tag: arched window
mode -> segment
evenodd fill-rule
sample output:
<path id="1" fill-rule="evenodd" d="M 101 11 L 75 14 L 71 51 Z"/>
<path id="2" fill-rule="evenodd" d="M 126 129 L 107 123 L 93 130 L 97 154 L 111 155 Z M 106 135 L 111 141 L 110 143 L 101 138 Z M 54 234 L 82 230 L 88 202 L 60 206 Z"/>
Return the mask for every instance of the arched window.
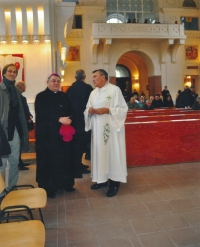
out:
<path id="1" fill-rule="evenodd" d="M 126 77 L 130 77 L 130 74 L 128 68 L 124 67 L 126 66 L 120 65 L 116 65 L 115 74 L 116 72 L 116 78 Z"/>
<path id="2" fill-rule="evenodd" d="M 154 17 L 154 8 L 153 1 L 151 0 L 107 0 L 107 5 L 106 3 L 107 11 L 107 22 L 111 23 L 111 21 L 109 21 L 113 19 L 113 14 L 115 14 L 115 23 L 119 23 L 122 22 L 124 23 L 129 22 L 144 23 L 146 19 L 147 21 L 148 19 L 148 23 L 153 23 L 155 22 Z"/>

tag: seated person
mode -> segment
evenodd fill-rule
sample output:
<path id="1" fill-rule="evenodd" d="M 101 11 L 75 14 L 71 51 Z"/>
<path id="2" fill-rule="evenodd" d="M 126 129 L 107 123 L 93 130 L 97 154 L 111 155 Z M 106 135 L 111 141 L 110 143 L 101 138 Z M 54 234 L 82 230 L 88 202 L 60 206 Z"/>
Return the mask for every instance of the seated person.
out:
<path id="1" fill-rule="evenodd" d="M 193 110 L 200 110 L 200 96 L 198 96 L 194 102 L 193 106 L 192 107 Z"/>
<path id="2" fill-rule="evenodd" d="M 152 102 L 153 107 L 155 108 L 159 108 L 164 106 L 163 102 L 160 98 L 160 96 L 161 95 L 157 94 L 156 93 L 155 98 Z"/>
<path id="3" fill-rule="evenodd" d="M 130 101 L 127 103 L 128 109 L 138 109 L 138 105 L 135 101 L 135 97 L 131 97 Z"/>
<path id="4" fill-rule="evenodd" d="M 172 100 L 171 95 L 168 95 L 165 101 L 164 102 L 164 107 L 174 107 L 174 104 Z"/>
<path id="5" fill-rule="evenodd" d="M 154 110 L 154 109 L 152 105 L 152 101 L 149 99 L 148 98 L 142 108 L 142 110 Z"/>
<path id="6" fill-rule="evenodd" d="M 154 96 L 150 96 L 149 98 L 152 102 L 154 100 Z"/>
<path id="7" fill-rule="evenodd" d="M 145 103 L 145 98 L 142 96 L 141 96 L 139 101 L 138 102 L 138 108 L 141 109 L 142 109 L 142 108 Z"/>

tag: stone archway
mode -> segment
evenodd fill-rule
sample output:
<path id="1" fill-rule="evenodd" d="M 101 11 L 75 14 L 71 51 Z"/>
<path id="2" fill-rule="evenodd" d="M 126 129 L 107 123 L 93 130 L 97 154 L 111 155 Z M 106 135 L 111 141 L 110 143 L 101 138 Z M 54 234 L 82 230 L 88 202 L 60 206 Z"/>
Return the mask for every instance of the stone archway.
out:
<path id="1" fill-rule="evenodd" d="M 112 61 L 114 61 L 110 65 L 110 75 L 115 75 L 115 69 L 117 64 L 121 64 L 125 66 L 130 70 L 131 74 L 131 88 L 133 93 L 134 89 L 140 94 L 143 90 L 147 98 L 148 97 L 157 93 L 161 93 L 162 89 L 161 80 L 161 71 L 160 71 L 158 66 L 156 66 L 156 60 L 148 55 L 145 51 L 139 50 L 128 50 L 127 47 L 122 50 L 119 50 L 118 53 L 114 54 Z M 112 83 L 116 84 L 116 77 L 114 76 L 110 76 L 110 81 L 112 81 Z"/>

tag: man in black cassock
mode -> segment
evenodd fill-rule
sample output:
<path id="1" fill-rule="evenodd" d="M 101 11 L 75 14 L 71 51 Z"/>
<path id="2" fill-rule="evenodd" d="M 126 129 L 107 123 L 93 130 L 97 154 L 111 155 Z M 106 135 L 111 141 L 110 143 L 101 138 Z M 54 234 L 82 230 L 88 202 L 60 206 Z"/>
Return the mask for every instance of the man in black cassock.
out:
<path id="1" fill-rule="evenodd" d="M 74 176 L 75 178 L 74 169 L 75 169 L 72 154 L 72 141 L 68 142 L 64 141 L 59 133 L 59 130 L 62 124 L 67 125 L 71 124 L 69 104 L 65 93 L 60 91 L 61 81 L 59 74 L 54 73 L 49 76 L 47 83 L 47 89 L 37 94 L 35 102 L 36 124 L 36 157 L 37 161 L 36 180 L 38 182 L 38 186 L 44 188 L 47 192 L 47 196 L 51 198 L 55 197 L 57 189 L 63 189 L 66 191 L 74 191 L 73 184 L 74 186 Z"/>
<path id="2" fill-rule="evenodd" d="M 85 125 L 84 116 L 83 112 L 85 111 L 87 102 L 89 98 L 90 93 L 94 90 L 93 89 L 91 85 L 85 83 L 85 77 L 86 79 L 85 71 L 81 69 L 80 69 L 76 71 L 75 76 L 76 81 L 72 84 L 72 86 L 68 89 L 66 93 L 69 100 L 72 118 L 74 126 L 76 130 L 76 133 L 73 140 L 74 148 L 73 148 L 76 165 L 76 167 L 82 167 L 82 174 L 86 174 L 90 172 L 91 171 L 87 170 L 88 166 L 83 165 L 82 162 L 82 157 L 83 153 L 88 151 L 86 149 L 90 148 L 91 136 L 91 132 L 86 132 L 85 129 Z"/>

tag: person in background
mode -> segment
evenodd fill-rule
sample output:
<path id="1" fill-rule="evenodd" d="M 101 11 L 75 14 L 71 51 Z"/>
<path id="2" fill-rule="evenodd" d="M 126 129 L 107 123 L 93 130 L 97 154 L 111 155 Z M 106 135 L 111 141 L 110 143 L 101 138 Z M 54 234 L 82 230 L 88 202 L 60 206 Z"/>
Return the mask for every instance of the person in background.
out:
<path id="1" fill-rule="evenodd" d="M 66 93 L 60 91 L 61 85 L 61 78 L 57 73 L 53 73 L 48 77 L 47 84 L 47 88 L 43 91 L 37 94 L 35 101 L 36 127 L 36 179 L 38 186 L 45 189 L 49 198 L 55 198 L 58 189 L 63 189 L 68 192 L 76 191 L 74 187 L 75 169 L 75 165 L 73 159 L 72 152 L 73 146 L 70 140 L 65 141 L 59 132 L 62 126 L 67 127 L 71 125 L 72 121 L 70 117 L 70 111 L 68 99 Z M 72 130 L 69 127 L 69 132 Z"/>
<path id="2" fill-rule="evenodd" d="M 143 90 L 140 95 L 140 98 L 142 95 L 145 99 L 146 96 Z"/>
<path id="3" fill-rule="evenodd" d="M 168 95 L 165 101 L 164 102 L 164 107 L 174 107 L 174 104 L 172 100 L 171 95 Z"/>
<path id="4" fill-rule="evenodd" d="M 185 108 L 190 109 L 192 106 L 194 102 L 193 96 L 192 96 L 190 88 L 187 85 L 186 87 L 185 85 L 184 90 L 180 95 L 179 104 L 179 108 Z"/>
<path id="5" fill-rule="evenodd" d="M 193 110 L 200 110 L 200 97 L 198 96 L 195 101 L 192 107 Z"/>
<path id="6" fill-rule="evenodd" d="M 76 167 L 80 167 L 77 172 L 82 171 L 82 173 L 78 176 L 83 177 L 80 175 L 90 173 L 90 172 L 87 168 L 89 167 L 83 164 L 82 163 L 82 159 L 83 153 L 90 153 L 91 133 L 91 131 L 87 132 L 86 133 L 85 128 L 84 116 L 83 114 L 90 94 L 93 90 L 92 86 L 88 84 L 85 83 L 85 77 L 86 79 L 85 71 L 81 69 L 80 69 L 76 71 L 75 76 L 76 81 L 72 84 L 72 86 L 68 89 L 66 93 L 69 100 L 71 116 L 72 116 L 73 124 L 76 130 L 76 132 L 74 136 L 73 145 L 74 143 L 74 149 L 73 147 L 75 161 L 77 165 L 76 166 Z"/>
<path id="7" fill-rule="evenodd" d="M 127 89 L 126 87 L 122 93 L 126 102 L 129 102 L 130 100 L 130 94 Z"/>
<path id="8" fill-rule="evenodd" d="M 27 122 L 27 127 L 29 132 L 30 131 L 34 129 L 34 126 L 32 120 L 33 117 L 31 113 L 30 112 L 27 102 L 26 97 L 25 97 L 22 95 L 25 91 L 26 90 L 26 86 L 24 81 L 17 81 L 15 84 L 16 88 L 21 92 L 21 98 L 24 111 Z M 19 162 L 18 166 L 19 170 L 29 170 L 27 169 L 29 168 L 25 167 L 29 165 L 29 163 L 24 163 L 21 158 L 21 151 L 20 149 Z"/>
<path id="9" fill-rule="evenodd" d="M 176 95 L 176 99 L 175 106 L 176 108 L 180 108 L 179 104 L 181 103 L 179 103 L 180 101 L 182 91 L 180 90 L 179 89 Z"/>
<path id="10" fill-rule="evenodd" d="M 167 99 L 167 96 L 171 94 L 170 93 L 168 89 L 167 90 L 167 86 L 166 85 L 162 91 L 163 101 L 164 103 Z"/>
<path id="11" fill-rule="evenodd" d="M 138 109 L 138 103 L 135 102 L 135 97 L 131 97 L 130 101 L 127 103 L 128 109 Z"/>
<path id="12" fill-rule="evenodd" d="M 143 105 L 145 105 L 145 98 L 142 96 L 141 96 L 139 101 L 138 104 L 138 109 L 142 109 Z"/>
<path id="13" fill-rule="evenodd" d="M 139 95 L 137 91 L 136 90 L 135 88 L 131 96 L 131 97 L 136 96 L 137 96 L 136 99 L 138 99 Z"/>
<path id="14" fill-rule="evenodd" d="M 20 149 L 20 143 L 23 150 L 27 152 L 29 149 L 27 124 L 21 99 L 21 94 L 18 89 L 14 86 L 16 77 L 17 77 L 18 71 L 14 64 L 8 64 L 3 68 L 2 73 L 3 79 L 0 85 L 0 118 L 1 124 L 5 133 L 11 149 L 11 154 L 7 157 L 2 157 L 2 166 L 0 167 L 0 171 L 6 183 L 6 190 L 1 193 L 0 197 L 3 197 L 7 193 L 17 184 L 19 171 L 18 169 Z"/>
<path id="15" fill-rule="evenodd" d="M 153 108 L 160 108 L 164 106 L 163 102 L 160 98 L 160 95 L 158 94 L 156 94 L 154 100 L 153 99 L 152 104 Z"/>
<path id="16" fill-rule="evenodd" d="M 194 85 L 190 87 L 190 92 L 191 96 L 190 101 L 190 107 L 192 108 L 193 105 L 195 101 L 198 96 L 198 94 L 196 92 L 196 88 Z"/>
<path id="17" fill-rule="evenodd" d="M 150 96 L 149 98 L 152 102 L 154 100 L 154 96 Z"/>
<path id="18" fill-rule="evenodd" d="M 142 108 L 142 110 L 154 110 L 154 109 L 152 105 L 152 101 L 149 99 L 148 98 Z"/>
<path id="19" fill-rule="evenodd" d="M 108 75 L 106 71 L 101 69 L 93 71 L 93 82 L 96 88 L 91 93 L 84 113 L 85 117 L 85 130 L 87 131 L 92 130 L 91 157 L 91 173 L 92 181 L 95 182 L 91 187 L 92 191 L 109 185 L 109 188 L 106 194 L 107 197 L 114 197 L 118 192 L 120 182 L 127 183 L 127 177 L 126 155 L 125 142 L 125 135 L 124 124 L 126 117 L 128 108 L 121 92 L 120 88 L 108 82 Z"/>

